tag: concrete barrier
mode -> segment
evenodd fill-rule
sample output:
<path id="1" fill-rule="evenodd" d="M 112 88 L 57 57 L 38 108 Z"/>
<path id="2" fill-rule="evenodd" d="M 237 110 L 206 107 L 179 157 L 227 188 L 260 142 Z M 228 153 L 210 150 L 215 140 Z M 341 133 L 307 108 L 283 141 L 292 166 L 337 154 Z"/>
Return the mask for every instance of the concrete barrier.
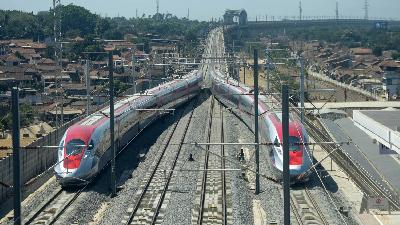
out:
<path id="1" fill-rule="evenodd" d="M 308 70 L 309 75 L 310 75 L 320 80 L 326 81 L 339 87 L 355 92 L 371 98 L 378 101 L 386 101 L 385 99 L 377 95 L 375 95 L 370 92 L 363 89 L 339 82 L 328 77 L 322 74 L 315 72 L 311 70 Z"/>

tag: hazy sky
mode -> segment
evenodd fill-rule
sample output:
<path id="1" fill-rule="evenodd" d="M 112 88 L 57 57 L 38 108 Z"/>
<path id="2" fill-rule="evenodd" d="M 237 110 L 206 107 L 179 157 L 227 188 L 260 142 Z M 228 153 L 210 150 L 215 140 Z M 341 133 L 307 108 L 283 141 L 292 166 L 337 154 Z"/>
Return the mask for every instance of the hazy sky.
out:
<path id="1" fill-rule="evenodd" d="M 180 17 L 186 16 L 188 8 L 190 9 L 190 19 L 208 20 L 212 17 L 221 17 L 226 9 L 238 9 L 242 8 L 246 9 L 251 20 L 255 20 L 256 15 L 264 19 L 265 15 L 278 17 L 279 16 L 298 16 L 299 12 L 299 0 L 160 0 L 160 12 L 163 13 L 169 12 Z M 117 16 L 134 17 L 137 9 L 140 17 L 144 13 L 147 15 L 156 13 L 156 0 L 61 0 L 63 4 L 67 4 L 71 3 L 82 6 L 90 10 L 103 16 Z M 400 0 L 369 0 L 370 9 L 369 11 L 370 17 L 385 17 L 400 18 Z M 303 16 L 335 16 L 335 10 L 336 0 L 302 0 L 303 12 Z M 0 9 L 15 9 L 35 12 L 49 9 L 52 4 L 52 0 L 0 0 Z M 349 16 L 364 17 L 364 0 L 337 0 L 339 3 L 340 16 Z"/>

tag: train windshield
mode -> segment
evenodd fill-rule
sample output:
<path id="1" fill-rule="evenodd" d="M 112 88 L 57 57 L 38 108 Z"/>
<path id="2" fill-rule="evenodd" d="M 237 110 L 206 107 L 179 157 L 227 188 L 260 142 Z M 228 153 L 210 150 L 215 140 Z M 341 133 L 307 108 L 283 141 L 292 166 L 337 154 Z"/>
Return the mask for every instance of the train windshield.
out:
<path id="1" fill-rule="evenodd" d="M 69 155 L 76 155 L 80 154 L 85 147 L 85 142 L 79 139 L 74 139 L 70 141 L 69 141 L 66 146 L 66 154 Z"/>
<path id="2" fill-rule="evenodd" d="M 300 145 L 301 147 L 301 141 L 298 137 L 292 136 L 290 136 L 289 139 L 289 151 L 299 151 L 301 150 Z"/>

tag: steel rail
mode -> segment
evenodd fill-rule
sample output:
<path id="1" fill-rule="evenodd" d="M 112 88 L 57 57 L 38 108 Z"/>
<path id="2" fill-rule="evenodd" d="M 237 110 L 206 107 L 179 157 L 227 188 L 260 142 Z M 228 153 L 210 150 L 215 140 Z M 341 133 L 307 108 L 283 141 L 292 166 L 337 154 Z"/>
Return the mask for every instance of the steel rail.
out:
<path id="1" fill-rule="evenodd" d="M 308 189 L 305 185 L 304 190 L 307 196 L 310 200 L 312 204 L 312 205 L 316 211 L 321 220 L 324 225 L 329 225 L 329 224 L 323 213 L 318 205 L 316 201 L 312 195 L 309 189 Z"/>
<path id="2" fill-rule="evenodd" d="M 168 175 L 167 180 L 165 184 L 159 200 L 156 207 L 156 211 L 153 217 L 152 216 L 151 224 L 156 224 L 157 218 L 159 214 L 167 192 L 172 176 L 180 155 L 184 141 L 187 135 L 189 126 L 193 117 L 195 107 L 194 106 L 191 112 L 187 123 L 184 129 L 184 133 L 181 138 L 180 143 L 178 147 L 177 153 L 175 155 L 174 160 Z"/>
<path id="3" fill-rule="evenodd" d="M 131 224 L 133 220 L 135 215 L 138 211 L 143 200 L 147 192 L 160 165 L 168 148 L 170 145 L 169 144 L 172 140 L 172 138 L 176 131 L 179 123 L 182 120 L 184 112 L 182 111 L 179 118 L 177 122 L 175 122 L 171 131 L 167 138 L 167 143 L 163 145 L 163 146 L 160 157 L 157 159 L 155 167 L 151 173 L 149 178 L 146 182 L 145 186 L 141 192 L 139 197 L 136 202 L 131 213 L 130 212 L 129 218 L 126 222 L 125 224 Z M 191 113 L 193 113 L 194 107 L 192 111 Z M 190 121 L 188 121 L 189 125 Z"/>
<path id="4" fill-rule="evenodd" d="M 210 147 L 208 144 L 206 147 L 206 152 L 204 164 L 204 171 L 202 179 L 202 184 L 201 191 L 199 212 L 197 222 L 199 225 L 203 224 L 203 216 L 204 210 L 205 196 L 208 170 L 209 152 Z M 211 104 L 209 116 L 209 120 L 207 134 L 207 142 L 210 142 L 211 138 L 212 126 L 213 118 L 213 114 L 215 101 L 214 97 L 212 97 L 211 102 Z"/>
<path id="5" fill-rule="evenodd" d="M 222 215 L 223 223 L 225 225 L 229 224 L 228 223 L 227 214 L 227 204 L 226 197 L 227 199 L 226 192 L 226 171 L 224 170 L 226 168 L 225 163 L 225 148 L 223 144 L 221 147 L 221 157 L 222 155 L 221 162 L 221 169 L 223 169 L 221 172 L 222 186 L 222 211 L 223 217 Z M 220 105 L 220 109 L 221 131 L 221 142 L 223 143 L 225 142 L 224 131 L 224 123 L 223 110 L 222 105 Z"/>

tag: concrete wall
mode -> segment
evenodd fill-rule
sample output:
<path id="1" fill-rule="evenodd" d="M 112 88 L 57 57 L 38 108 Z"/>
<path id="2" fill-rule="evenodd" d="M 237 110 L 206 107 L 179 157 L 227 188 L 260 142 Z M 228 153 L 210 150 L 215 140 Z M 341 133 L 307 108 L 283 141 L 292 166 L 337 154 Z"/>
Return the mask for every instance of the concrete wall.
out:
<path id="1" fill-rule="evenodd" d="M 21 161 L 21 179 L 23 184 L 29 183 L 29 181 L 48 169 L 57 162 L 57 148 L 39 148 L 37 149 L 20 149 Z M 81 119 L 80 117 L 79 117 L 65 124 L 57 130 L 39 139 L 28 146 L 51 146 L 58 145 L 61 138 L 64 133 L 69 126 Z M 0 181 L 8 185 L 13 185 L 13 157 L 8 157 L 0 161 Z M 12 194 L 12 188 L 7 188 L 0 184 L 0 202 L 2 202 Z"/>

